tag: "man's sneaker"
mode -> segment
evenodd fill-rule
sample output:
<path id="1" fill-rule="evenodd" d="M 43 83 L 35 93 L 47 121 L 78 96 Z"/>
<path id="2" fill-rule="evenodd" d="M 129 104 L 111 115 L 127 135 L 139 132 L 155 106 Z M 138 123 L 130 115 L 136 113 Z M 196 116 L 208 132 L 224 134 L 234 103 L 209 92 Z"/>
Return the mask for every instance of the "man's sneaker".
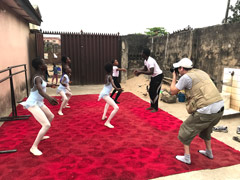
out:
<path id="1" fill-rule="evenodd" d="M 227 133 L 228 131 L 228 130 L 227 126 L 216 126 L 215 128 L 214 126 L 212 130 L 216 132 L 222 132 Z"/>
<path id="2" fill-rule="evenodd" d="M 236 133 L 239 134 L 240 134 L 240 125 L 238 128 L 237 126 L 237 130 Z"/>

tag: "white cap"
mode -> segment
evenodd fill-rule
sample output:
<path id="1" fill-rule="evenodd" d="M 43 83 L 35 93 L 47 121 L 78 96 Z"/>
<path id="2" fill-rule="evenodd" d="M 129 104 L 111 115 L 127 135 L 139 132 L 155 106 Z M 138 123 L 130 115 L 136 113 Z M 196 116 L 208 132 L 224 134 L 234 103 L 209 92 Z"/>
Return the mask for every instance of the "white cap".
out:
<path id="1" fill-rule="evenodd" d="M 176 68 L 181 67 L 188 68 L 192 68 L 193 66 L 193 64 L 191 60 L 187 58 L 184 58 L 182 59 L 178 62 L 173 64 L 173 67 Z"/>

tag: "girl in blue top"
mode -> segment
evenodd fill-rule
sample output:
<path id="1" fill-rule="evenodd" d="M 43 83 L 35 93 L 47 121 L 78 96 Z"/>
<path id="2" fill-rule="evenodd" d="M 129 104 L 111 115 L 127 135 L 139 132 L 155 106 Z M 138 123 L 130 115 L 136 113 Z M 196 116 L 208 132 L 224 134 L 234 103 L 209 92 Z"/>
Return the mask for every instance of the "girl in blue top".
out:
<path id="1" fill-rule="evenodd" d="M 70 82 L 69 78 L 71 74 L 71 69 L 68 67 L 66 67 L 65 72 L 67 74 L 64 74 L 61 81 L 59 86 L 57 90 L 57 93 L 61 95 L 62 99 L 62 102 L 60 108 L 58 112 L 59 115 L 63 115 L 62 109 L 65 108 L 70 108 L 70 106 L 68 106 L 68 102 L 70 99 L 72 95 L 71 90 L 69 86 L 69 82 Z"/>
<path id="2" fill-rule="evenodd" d="M 44 61 L 45 60 L 39 59 L 41 58 L 37 58 L 32 61 L 32 65 L 35 70 L 36 70 L 36 74 L 33 77 L 33 87 L 31 90 L 30 95 L 26 101 L 21 103 L 27 110 L 31 112 L 35 119 L 40 123 L 42 127 L 39 132 L 31 148 L 30 147 L 30 152 L 34 155 L 38 156 L 42 155 L 42 153 L 38 148 L 38 144 L 39 144 L 41 140 L 50 138 L 48 137 L 50 136 L 44 136 L 47 132 L 49 129 L 51 125 L 51 121 L 53 120 L 54 116 L 53 114 L 46 105 L 44 105 L 43 99 L 46 98 L 52 106 L 53 105 L 57 105 L 58 103 L 56 99 L 51 97 L 50 96 L 46 94 L 46 87 L 55 87 L 55 86 L 47 84 L 47 83 L 44 79 L 44 74 L 47 67 Z"/>
<path id="3" fill-rule="evenodd" d="M 109 128 L 113 128 L 115 127 L 111 124 L 110 123 L 111 120 L 115 115 L 119 109 L 118 105 L 115 102 L 109 95 L 113 87 L 118 91 L 123 91 L 123 89 L 121 88 L 117 88 L 114 83 L 113 80 L 112 76 L 113 66 L 111 63 L 109 63 L 105 65 L 106 74 L 105 79 L 105 84 L 103 89 L 100 93 L 98 101 L 101 99 L 103 99 L 107 102 L 106 103 L 102 117 L 102 121 L 103 120 L 108 119 L 106 120 L 106 121 L 104 125 L 108 127 Z M 107 118 L 106 114 L 109 107 L 110 104 L 113 108 L 114 108 L 109 117 Z"/>
<path id="4" fill-rule="evenodd" d="M 58 82 L 58 68 L 55 64 L 54 62 L 53 64 L 53 71 L 52 84 L 53 84 L 55 77 L 56 79 L 56 86 Z"/>

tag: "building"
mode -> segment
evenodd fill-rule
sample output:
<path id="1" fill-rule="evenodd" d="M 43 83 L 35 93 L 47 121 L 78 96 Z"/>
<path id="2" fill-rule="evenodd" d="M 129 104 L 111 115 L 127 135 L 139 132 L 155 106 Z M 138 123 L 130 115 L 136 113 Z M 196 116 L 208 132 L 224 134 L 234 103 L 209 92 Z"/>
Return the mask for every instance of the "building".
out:
<path id="1" fill-rule="evenodd" d="M 0 3 L 0 46 L 1 52 L 0 67 L 0 71 L 10 66 L 18 65 L 22 64 L 26 64 L 28 79 L 30 76 L 30 55 L 31 51 L 30 42 L 30 32 L 29 23 L 39 26 L 42 22 L 41 15 L 36 11 L 28 0 L 1 0 Z M 9 79 L 1 83 L 0 100 L 0 117 L 7 113 L 11 106 L 11 99 L 10 86 Z M 22 96 L 26 96 L 25 89 L 26 86 L 24 73 L 14 76 L 13 80 L 16 99 L 18 101 L 24 97 Z M 0 73 L 0 79 L 9 76 L 8 72 L 3 72 L 5 73 Z M 16 67 L 16 71 L 21 69 L 17 68 Z"/>

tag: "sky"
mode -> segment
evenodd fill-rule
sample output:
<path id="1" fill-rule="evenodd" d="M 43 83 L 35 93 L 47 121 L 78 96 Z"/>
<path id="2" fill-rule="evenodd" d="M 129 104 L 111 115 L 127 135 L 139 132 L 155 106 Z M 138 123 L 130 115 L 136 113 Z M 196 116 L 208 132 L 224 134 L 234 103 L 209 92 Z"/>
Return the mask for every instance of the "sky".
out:
<path id="1" fill-rule="evenodd" d="M 146 28 L 159 27 L 163 27 L 166 31 L 170 33 L 186 28 L 188 25 L 193 28 L 199 28 L 216 25 L 221 23 L 225 16 L 227 4 L 227 0 L 117 0 L 40 0 L 30 0 L 32 5 L 38 5 L 42 16 L 43 21 L 40 28 L 45 31 L 81 32 L 79 31 L 94 33 L 106 33 L 115 34 L 119 32 L 122 35 L 140 33 L 144 34 L 144 32 L 149 30 Z M 235 5 L 237 0 L 231 0 L 231 5 Z"/>

